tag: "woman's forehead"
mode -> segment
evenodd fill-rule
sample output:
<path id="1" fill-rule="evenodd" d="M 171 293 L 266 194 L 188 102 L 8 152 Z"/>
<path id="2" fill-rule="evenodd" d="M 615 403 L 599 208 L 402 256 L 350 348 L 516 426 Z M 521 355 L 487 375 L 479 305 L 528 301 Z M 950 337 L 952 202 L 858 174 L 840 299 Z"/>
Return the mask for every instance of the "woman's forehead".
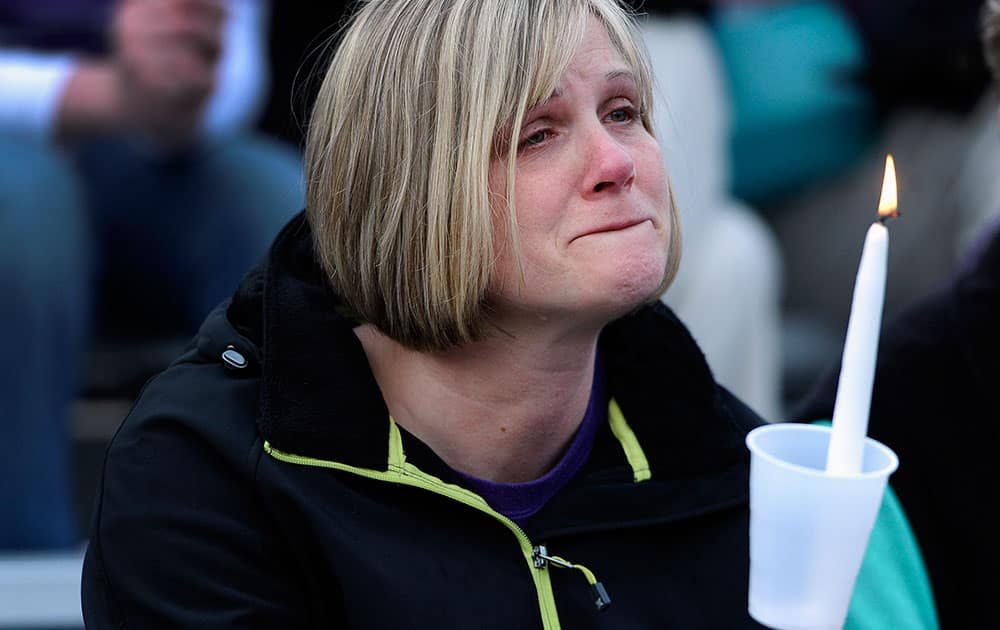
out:
<path id="1" fill-rule="evenodd" d="M 568 79 L 575 75 L 587 74 L 604 81 L 623 81 L 638 84 L 637 75 L 640 71 L 631 64 L 619 47 L 613 41 L 603 23 L 593 14 L 587 16 L 586 28 L 579 39 L 571 43 L 573 47 L 572 54 L 564 58 L 560 68 L 543 67 L 537 68 L 535 84 L 539 87 L 549 87 L 548 91 L 538 90 L 535 94 L 536 98 L 531 107 L 537 107 L 548 101 L 562 96 Z M 565 45 L 571 42 L 560 42 L 555 45 Z"/>

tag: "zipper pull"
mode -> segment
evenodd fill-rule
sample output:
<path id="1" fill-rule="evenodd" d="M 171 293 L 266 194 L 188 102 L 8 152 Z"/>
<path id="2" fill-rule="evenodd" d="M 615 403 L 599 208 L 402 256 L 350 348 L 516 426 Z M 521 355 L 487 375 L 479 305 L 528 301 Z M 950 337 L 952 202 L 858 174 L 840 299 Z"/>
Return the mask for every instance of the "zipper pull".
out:
<path id="1" fill-rule="evenodd" d="M 597 611 L 603 611 L 611 604 L 611 600 L 605 588 L 601 582 L 597 581 L 595 575 L 588 569 L 582 565 L 572 563 L 560 557 L 548 555 L 547 549 L 543 544 L 533 548 L 532 555 L 534 567 L 540 569 L 545 568 L 549 563 L 559 568 L 575 569 L 580 571 L 588 581 Z"/>

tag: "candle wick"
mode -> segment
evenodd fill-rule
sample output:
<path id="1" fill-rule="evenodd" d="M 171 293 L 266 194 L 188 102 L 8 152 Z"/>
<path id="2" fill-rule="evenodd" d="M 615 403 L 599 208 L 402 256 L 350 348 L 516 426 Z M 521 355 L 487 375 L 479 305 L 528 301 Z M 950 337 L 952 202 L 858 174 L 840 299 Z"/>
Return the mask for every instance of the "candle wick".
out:
<path id="1" fill-rule="evenodd" d="M 887 222 L 900 216 L 899 210 L 895 210 L 891 213 L 886 215 L 881 214 L 880 213 L 876 221 L 886 227 Z"/>

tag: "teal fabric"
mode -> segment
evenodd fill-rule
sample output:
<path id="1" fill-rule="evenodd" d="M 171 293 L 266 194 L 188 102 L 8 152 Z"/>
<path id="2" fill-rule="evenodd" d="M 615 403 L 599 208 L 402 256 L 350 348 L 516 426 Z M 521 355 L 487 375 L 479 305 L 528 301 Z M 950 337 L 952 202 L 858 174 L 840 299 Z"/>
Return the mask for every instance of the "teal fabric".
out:
<path id="1" fill-rule="evenodd" d="M 889 486 L 870 538 L 851 602 L 845 630 L 882 630 L 888 628 L 905 628 L 909 630 L 936 630 L 939 626 L 929 581 L 920 551 L 901 505 Z"/>
<path id="2" fill-rule="evenodd" d="M 891 486 L 887 486 L 883 501 L 869 540 L 868 547 L 856 582 L 844 630 L 884 630 L 888 628 L 905 628 L 909 630 L 937 630 L 939 626 L 930 583 L 920 550 L 901 505 Z M 820 421 L 813 424 L 829 426 L 830 421 Z"/>
<path id="3" fill-rule="evenodd" d="M 758 205 L 772 204 L 808 185 L 838 173 L 860 157 L 876 138 L 877 120 L 875 101 L 855 79 L 864 69 L 865 53 L 861 40 L 842 11 L 831 3 L 811 1 L 767 6 L 734 6 L 720 9 L 713 18 L 713 30 L 728 78 L 732 103 L 732 186 L 736 195 Z"/>

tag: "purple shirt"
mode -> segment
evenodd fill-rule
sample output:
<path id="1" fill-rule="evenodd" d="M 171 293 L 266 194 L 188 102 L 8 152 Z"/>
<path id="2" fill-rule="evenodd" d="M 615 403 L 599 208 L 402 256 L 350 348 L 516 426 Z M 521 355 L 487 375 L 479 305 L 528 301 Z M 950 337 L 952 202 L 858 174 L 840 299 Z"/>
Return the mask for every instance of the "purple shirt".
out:
<path id="1" fill-rule="evenodd" d="M 572 479 L 588 459 L 599 428 L 606 423 L 608 401 L 604 391 L 603 372 L 599 359 L 595 364 L 594 380 L 587 408 L 582 422 L 564 455 L 554 468 L 541 478 L 526 483 L 496 483 L 470 476 L 456 471 L 457 475 L 464 481 L 464 485 L 478 494 L 496 511 L 521 525 L 540 510 L 548 501 Z"/>

